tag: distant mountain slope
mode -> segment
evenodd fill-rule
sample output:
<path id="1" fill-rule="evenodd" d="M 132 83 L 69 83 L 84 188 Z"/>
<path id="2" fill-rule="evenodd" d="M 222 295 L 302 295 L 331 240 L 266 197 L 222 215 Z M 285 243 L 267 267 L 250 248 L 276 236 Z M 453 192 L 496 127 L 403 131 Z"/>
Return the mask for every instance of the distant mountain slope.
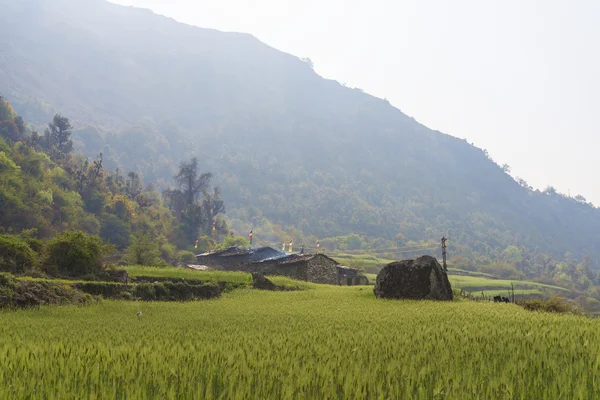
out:
<path id="1" fill-rule="evenodd" d="M 246 228 L 268 225 L 267 220 L 324 237 L 352 232 L 391 239 L 398 235 L 405 240 L 436 239 L 452 231 L 454 246 L 466 255 L 496 256 L 510 243 L 562 257 L 568 251 L 578 258 L 587 256 L 600 260 L 600 210 L 554 193 L 535 192 L 519 185 L 480 150 L 464 141 L 426 128 L 383 100 L 319 77 L 307 64 L 293 56 L 277 51 L 247 34 L 226 33 L 184 25 L 144 10 L 118 6 L 99 0 L 0 0 L 0 90 L 27 120 L 45 124 L 57 110 L 80 125 L 79 144 L 88 155 L 103 151 L 107 165 L 139 170 L 147 180 L 167 182 L 178 162 L 192 155 L 198 156 L 204 169 L 215 172 L 235 226 Z"/>

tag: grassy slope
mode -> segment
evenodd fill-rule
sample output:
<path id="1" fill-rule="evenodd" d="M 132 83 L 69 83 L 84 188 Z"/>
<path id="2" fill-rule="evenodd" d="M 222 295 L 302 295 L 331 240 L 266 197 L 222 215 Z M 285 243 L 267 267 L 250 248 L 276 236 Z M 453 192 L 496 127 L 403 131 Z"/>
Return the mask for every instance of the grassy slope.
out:
<path id="1" fill-rule="evenodd" d="M 531 289 L 541 290 L 545 289 L 560 292 L 568 292 L 568 290 L 557 286 L 547 285 L 539 283 L 527 281 L 489 279 L 484 277 L 462 276 L 450 275 L 449 278 L 453 288 L 463 289 L 469 292 L 475 292 L 501 290 L 505 291 L 511 289 L 511 284 L 514 284 L 515 293 L 522 290 L 533 290 Z"/>
<path id="2" fill-rule="evenodd" d="M 0 398 L 90 398 L 93 393 L 98 398 L 152 398 L 362 398 L 460 399 L 525 398 L 586 398 L 600 391 L 600 320 L 528 312 L 514 305 L 492 303 L 384 301 L 374 299 L 371 291 L 353 287 L 320 286 L 314 290 L 281 293 L 241 290 L 226 294 L 221 299 L 180 304 L 106 301 L 95 307 L 55 307 L 32 311 L 2 312 L 0 328 Z"/>

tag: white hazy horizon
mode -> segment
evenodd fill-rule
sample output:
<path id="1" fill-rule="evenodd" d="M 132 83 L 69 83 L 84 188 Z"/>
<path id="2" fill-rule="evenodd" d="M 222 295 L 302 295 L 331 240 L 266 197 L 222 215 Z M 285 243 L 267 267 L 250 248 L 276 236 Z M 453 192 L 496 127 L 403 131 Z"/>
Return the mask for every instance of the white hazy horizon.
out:
<path id="1" fill-rule="evenodd" d="M 271 46 L 299 57 L 309 57 L 320 75 L 383 98 L 428 127 L 466 140 L 488 150 L 495 162 L 512 166 L 511 175 L 520 177 L 539 190 L 551 185 L 561 192 L 573 196 L 580 194 L 600 206 L 600 187 L 595 178 L 596 151 L 600 146 L 599 125 L 594 115 L 600 108 L 600 0 L 576 0 L 569 2 L 558 0 L 373 0 L 369 2 L 354 0 L 201 0 L 110 0 L 115 3 L 146 8 L 188 24 L 214 29 L 249 33 Z"/>

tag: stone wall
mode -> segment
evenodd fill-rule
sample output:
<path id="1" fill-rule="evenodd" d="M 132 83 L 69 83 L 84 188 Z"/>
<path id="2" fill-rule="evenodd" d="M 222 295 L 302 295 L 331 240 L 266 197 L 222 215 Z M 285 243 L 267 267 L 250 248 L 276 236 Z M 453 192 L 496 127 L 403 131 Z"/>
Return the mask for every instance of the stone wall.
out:
<path id="1" fill-rule="evenodd" d="M 307 261 L 307 269 L 308 281 L 316 283 L 327 284 L 332 284 L 334 285 L 339 284 L 338 271 L 336 267 L 336 263 L 332 260 L 324 257 L 317 256 L 314 258 Z"/>
<path id="2" fill-rule="evenodd" d="M 324 284 L 338 284 L 338 272 L 336 267 L 337 263 L 333 260 L 323 255 L 300 256 L 298 260 L 272 260 L 253 263 L 242 269 L 249 272 L 261 272 L 266 275 L 277 275 L 286 276 L 298 280 Z"/>

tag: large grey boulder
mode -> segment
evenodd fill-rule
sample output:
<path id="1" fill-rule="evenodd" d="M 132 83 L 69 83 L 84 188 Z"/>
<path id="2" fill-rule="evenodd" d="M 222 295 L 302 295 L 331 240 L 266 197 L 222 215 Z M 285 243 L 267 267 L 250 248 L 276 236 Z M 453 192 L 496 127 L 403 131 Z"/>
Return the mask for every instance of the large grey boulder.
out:
<path id="1" fill-rule="evenodd" d="M 430 256 L 423 256 L 413 260 L 407 260 L 391 263 L 385 266 L 377 275 L 374 291 L 377 298 L 410 299 L 452 300 L 453 296 L 452 289 L 446 273 L 436 259 Z"/>

